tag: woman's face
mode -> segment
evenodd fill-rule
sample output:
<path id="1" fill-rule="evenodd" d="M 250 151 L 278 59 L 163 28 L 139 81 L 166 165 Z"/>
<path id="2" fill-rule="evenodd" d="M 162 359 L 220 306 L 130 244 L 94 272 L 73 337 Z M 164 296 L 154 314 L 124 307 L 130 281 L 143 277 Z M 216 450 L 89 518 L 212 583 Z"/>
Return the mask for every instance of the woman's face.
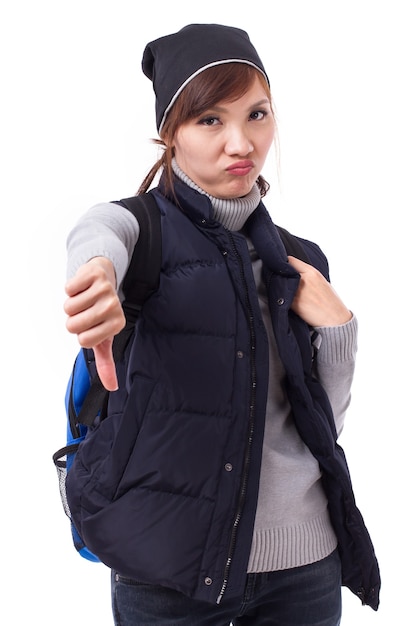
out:
<path id="1" fill-rule="evenodd" d="M 261 83 L 257 77 L 251 88 L 238 100 L 231 102 L 221 101 L 197 118 L 190 120 L 179 127 L 174 138 L 175 155 L 178 164 L 191 180 L 210 195 L 219 198 L 231 198 L 244 196 L 249 193 L 261 171 L 274 137 L 275 124 L 270 102 Z"/>

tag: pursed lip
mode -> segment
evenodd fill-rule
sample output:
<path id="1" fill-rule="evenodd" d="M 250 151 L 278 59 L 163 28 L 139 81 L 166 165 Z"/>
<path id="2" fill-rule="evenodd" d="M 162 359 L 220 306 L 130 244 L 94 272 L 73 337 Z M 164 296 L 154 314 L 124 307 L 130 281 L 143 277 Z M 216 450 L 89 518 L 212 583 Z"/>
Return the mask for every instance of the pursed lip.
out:
<path id="1" fill-rule="evenodd" d="M 249 160 L 242 160 L 237 162 L 236 162 L 226 168 L 226 171 L 232 174 L 240 176 L 244 176 L 248 174 L 254 167 L 253 161 Z"/>

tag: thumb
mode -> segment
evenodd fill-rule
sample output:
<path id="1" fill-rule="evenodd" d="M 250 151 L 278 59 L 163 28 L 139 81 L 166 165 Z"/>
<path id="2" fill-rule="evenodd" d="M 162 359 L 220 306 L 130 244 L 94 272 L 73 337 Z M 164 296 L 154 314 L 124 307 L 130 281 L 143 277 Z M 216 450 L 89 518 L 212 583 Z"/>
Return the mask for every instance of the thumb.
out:
<path id="1" fill-rule="evenodd" d="M 116 391 L 118 388 L 118 384 L 115 365 L 112 350 L 112 339 L 107 339 L 93 347 L 97 372 L 104 387 L 109 391 Z"/>

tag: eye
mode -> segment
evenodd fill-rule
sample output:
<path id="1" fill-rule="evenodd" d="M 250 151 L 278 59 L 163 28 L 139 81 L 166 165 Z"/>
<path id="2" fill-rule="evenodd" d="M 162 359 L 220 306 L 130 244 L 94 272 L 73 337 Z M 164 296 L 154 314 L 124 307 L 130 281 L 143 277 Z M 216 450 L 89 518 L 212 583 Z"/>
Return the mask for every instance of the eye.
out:
<path id="1" fill-rule="evenodd" d="M 198 124 L 205 126 L 213 126 L 219 124 L 220 122 L 219 118 L 218 118 L 214 116 L 207 116 L 203 118 L 201 118 L 198 122 Z"/>
<path id="2" fill-rule="evenodd" d="M 264 119 L 268 114 L 268 111 L 264 110 L 258 110 L 252 112 L 249 117 L 251 120 L 255 120 L 256 121 Z"/>

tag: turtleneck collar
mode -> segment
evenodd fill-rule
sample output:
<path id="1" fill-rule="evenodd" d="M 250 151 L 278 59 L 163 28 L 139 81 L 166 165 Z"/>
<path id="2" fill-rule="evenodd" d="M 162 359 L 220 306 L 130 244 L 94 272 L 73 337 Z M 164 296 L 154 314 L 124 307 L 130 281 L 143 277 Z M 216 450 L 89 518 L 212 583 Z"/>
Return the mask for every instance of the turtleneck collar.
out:
<path id="1" fill-rule="evenodd" d="M 242 229 L 248 218 L 253 212 L 259 204 L 261 199 L 260 191 L 256 183 L 249 193 L 243 197 L 228 199 L 217 198 L 212 196 L 203 190 L 186 175 L 178 165 L 174 157 L 172 161 L 172 168 L 177 177 L 190 187 L 209 198 L 213 207 L 213 217 L 227 229 L 231 231 L 238 231 Z"/>

